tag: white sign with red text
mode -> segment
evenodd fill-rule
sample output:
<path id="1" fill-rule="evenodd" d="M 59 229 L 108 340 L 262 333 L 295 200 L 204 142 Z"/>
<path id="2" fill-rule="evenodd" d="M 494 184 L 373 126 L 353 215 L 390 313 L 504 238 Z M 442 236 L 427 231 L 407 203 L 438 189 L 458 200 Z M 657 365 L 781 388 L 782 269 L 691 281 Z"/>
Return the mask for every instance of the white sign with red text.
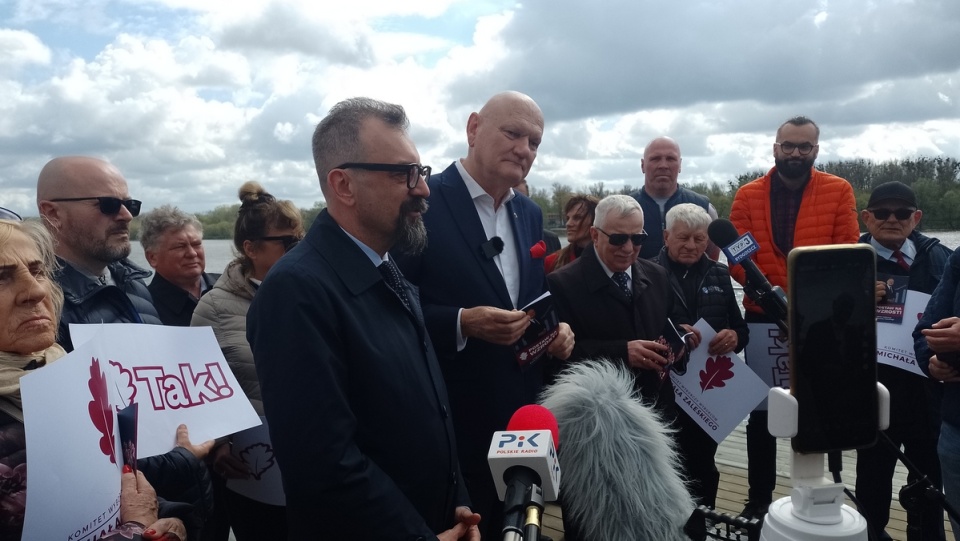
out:
<path id="1" fill-rule="evenodd" d="M 708 354 L 708 345 L 717 333 L 702 319 L 694 326 L 701 333 L 701 342 L 696 349 L 691 350 L 686 369 L 682 375 L 674 371 L 670 373 L 677 406 L 691 417 L 708 434 L 718 443 L 728 436 L 736 427 L 767 395 L 768 387 L 744 362 L 738 355 L 732 352 L 714 356 Z"/>
<path id="2" fill-rule="evenodd" d="M 110 402 L 108 388 L 112 384 L 104 367 L 102 343 L 89 342 L 77 346 L 73 352 L 53 363 L 30 372 L 20 379 L 26 437 L 27 459 L 24 481 L 29 478 L 23 539 L 38 539 L 54 541 L 90 541 L 119 525 L 120 469 L 123 465 L 116 419 L 116 406 Z"/>
<path id="3" fill-rule="evenodd" d="M 931 295 L 912 290 L 907 291 L 902 321 L 898 323 L 877 321 L 877 362 L 899 368 L 926 377 L 917 364 L 914 347 L 914 342 L 912 334 L 923 313 Z"/>
<path id="4" fill-rule="evenodd" d="M 121 409 L 133 402 L 139 403 L 138 457 L 142 458 L 164 453 L 173 449 L 177 425 L 187 424 L 191 441 L 195 444 L 237 432 L 260 424 L 260 418 L 246 397 L 224 358 L 211 327 L 182 327 L 136 324 L 71 325 L 70 332 L 75 345 L 96 338 L 101 344 L 100 364 L 103 370 L 110 373 L 110 402 Z"/>

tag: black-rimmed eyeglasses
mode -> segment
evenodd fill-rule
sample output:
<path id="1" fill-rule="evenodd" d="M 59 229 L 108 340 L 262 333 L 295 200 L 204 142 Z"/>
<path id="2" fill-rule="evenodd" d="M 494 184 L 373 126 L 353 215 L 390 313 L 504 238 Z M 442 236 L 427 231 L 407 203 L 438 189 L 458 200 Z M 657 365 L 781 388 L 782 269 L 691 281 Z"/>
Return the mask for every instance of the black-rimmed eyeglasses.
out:
<path id="1" fill-rule="evenodd" d="M 108 216 L 114 216 L 120 212 L 121 206 L 126 208 L 134 218 L 139 215 L 141 208 L 142 202 L 134 199 L 122 199 L 114 197 L 105 196 L 103 197 L 92 197 L 64 198 L 50 199 L 51 202 L 62 202 L 97 201 L 101 213 Z"/>
<path id="2" fill-rule="evenodd" d="M 782 152 L 786 154 L 792 154 L 795 150 L 799 151 L 800 155 L 806 155 L 819 146 L 816 144 L 804 143 L 798 144 L 790 142 L 774 143 L 779 146 Z"/>
<path id="3" fill-rule="evenodd" d="M 348 162 L 335 167 L 335 169 L 356 169 L 381 172 L 402 173 L 406 173 L 406 185 L 409 190 L 414 189 L 418 184 L 420 180 L 428 181 L 431 173 L 431 167 L 415 163 L 405 164 L 371 163 L 353 162 Z"/>
<path id="4" fill-rule="evenodd" d="M 250 240 L 259 241 L 277 241 L 282 242 L 285 252 L 289 252 L 294 247 L 302 240 L 302 237 L 293 235 L 283 235 L 281 236 L 268 236 L 258 237 Z"/>
<path id="5" fill-rule="evenodd" d="M 632 234 L 618 233 L 610 234 L 597 227 L 595 228 L 608 237 L 610 244 L 614 246 L 622 246 L 629 240 L 632 242 L 633 246 L 638 247 L 645 241 L 648 236 L 645 231 L 637 234 Z"/>
<path id="6" fill-rule="evenodd" d="M 899 221 L 908 220 L 916 211 L 916 209 L 904 208 L 899 208 L 894 210 L 882 208 L 878 209 L 868 209 L 874 216 L 877 220 L 884 221 L 888 219 L 892 215 Z"/>
<path id="7" fill-rule="evenodd" d="M 6 220 L 17 221 L 22 221 L 22 217 L 14 211 L 1 207 L 0 208 L 0 219 Z"/>

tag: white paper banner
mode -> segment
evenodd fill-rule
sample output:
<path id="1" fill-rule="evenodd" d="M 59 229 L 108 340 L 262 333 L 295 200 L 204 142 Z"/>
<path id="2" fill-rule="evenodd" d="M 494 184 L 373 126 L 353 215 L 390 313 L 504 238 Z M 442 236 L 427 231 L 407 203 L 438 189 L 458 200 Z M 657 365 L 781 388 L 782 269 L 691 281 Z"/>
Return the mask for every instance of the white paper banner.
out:
<path id="1" fill-rule="evenodd" d="M 232 454 L 246 464 L 252 475 L 249 479 L 227 479 L 227 488 L 244 496 L 263 503 L 280 506 L 286 505 L 280 470 L 275 458 L 269 435 L 267 422 L 265 418 L 261 417 L 262 425 L 248 429 L 233 435 L 231 449 Z"/>
<path id="2" fill-rule="evenodd" d="M 670 374 L 675 392 L 676 404 L 700 425 L 703 430 L 719 443 L 731 433 L 736 427 L 767 395 L 768 387 L 735 353 L 713 356 L 708 355 L 708 345 L 717 333 L 702 318 L 695 326 L 701 333 L 701 344 L 691 352 L 685 373 L 681 376 L 672 370 Z"/>
<path id="3" fill-rule="evenodd" d="M 119 524 L 120 469 L 123 463 L 120 453 L 115 404 L 110 402 L 108 388 L 111 384 L 100 341 L 93 341 L 79 346 L 68 356 L 23 376 L 20 381 L 26 433 L 28 486 L 23 538 L 54 541 L 88 541 L 99 538 L 100 533 Z"/>
<path id="4" fill-rule="evenodd" d="M 917 365 L 912 334 L 923 313 L 931 295 L 916 291 L 908 290 L 906 298 L 902 323 L 877 322 L 877 359 L 878 363 L 894 366 L 912 373 L 927 377 Z"/>
<path id="5" fill-rule="evenodd" d="M 193 444 L 235 433 L 259 424 L 260 420 L 227 364 L 210 327 L 181 327 L 135 324 L 71 325 L 70 331 L 74 344 L 82 344 L 96 334 L 103 342 L 107 354 L 100 357 L 101 368 L 111 373 L 110 401 L 120 409 L 135 401 L 139 403 L 138 457 L 142 458 L 164 453 L 173 449 L 177 425 L 187 424 Z"/>
<path id="6" fill-rule="evenodd" d="M 789 349 L 785 337 L 780 339 L 780 331 L 776 324 L 750 323 L 748 327 L 750 332 L 750 338 L 744 352 L 746 363 L 769 388 L 777 386 L 788 390 L 790 383 Z M 755 409 L 760 410 L 767 410 L 767 401 L 765 397 Z"/>

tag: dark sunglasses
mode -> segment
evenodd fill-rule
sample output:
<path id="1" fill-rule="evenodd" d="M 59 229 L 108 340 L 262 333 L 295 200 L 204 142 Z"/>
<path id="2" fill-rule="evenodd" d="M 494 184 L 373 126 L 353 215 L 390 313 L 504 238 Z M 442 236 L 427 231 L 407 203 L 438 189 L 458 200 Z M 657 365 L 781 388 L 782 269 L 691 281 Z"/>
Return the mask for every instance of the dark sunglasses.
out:
<path id="1" fill-rule="evenodd" d="M 252 239 L 250 240 L 261 241 L 279 241 L 283 243 L 284 251 L 288 252 L 300 242 L 303 238 L 293 235 L 285 235 L 281 236 L 265 236 Z"/>
<path id="2" fill-rule="evenodd" d="M 134 218 L 139 215 L 141 209 L 142 201 L 131 199 L 122 199 L 114 197 L 80 197 L 78 198 L 64 198 L 50 199 L 51 202 L 66 202 L 89 201 L 96 200 L 99 205 L 99 209 L 102 214 L 110 216 L 114 216 L 120 212 L 121 206 L 126 208 Z"/>
<path id="3" fill-rule="evenodd" d="M 0 208 L 0 219 L 7 220 L 18 221 L 22 221 L 22 217 L 14 211 L 1 207 Z"/>
<path id="4" fill-rule="evenodd" d="M 883 221 L 887 220 L 891 214 L 894 215 L 897 220 L 901 221 L 909 219 L 916 211 L 916 209 L 903 208 L 899 208 L 894 210 L 886 209 L 872 209 L 868 210 L 873 214 L 876 219 Z"/>
<path id="5" fill-rule="evenodd" d="M 621 233 L 609 234 L 598 227 L 596 229 L 608 237 L 610 244 L 614 246 L 623 246 L 629 239 L 632 243 L 634 247 L 639 246 L 646 240 L 648 236 L 645 231 L 637 234 L 629 234 Z"/>

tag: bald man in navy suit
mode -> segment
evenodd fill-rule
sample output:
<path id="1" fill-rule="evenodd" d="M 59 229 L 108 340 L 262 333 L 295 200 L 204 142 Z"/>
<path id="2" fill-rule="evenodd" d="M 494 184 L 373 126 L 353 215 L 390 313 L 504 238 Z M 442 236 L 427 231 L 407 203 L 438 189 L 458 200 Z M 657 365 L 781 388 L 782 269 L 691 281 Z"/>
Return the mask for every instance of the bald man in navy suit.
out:
<path id="1" fill-rule="evenodd" d="M 471 113 L 467 125 L 468 154 L 430 179 L 429 213 L 423 215 L 428 234 L 428 246 L 419 256 L 400 258 L 398 262 L 406 277 L 420 288 L 427 328 L 436 347 L 449 392 L 462 470 L 474 508 L 482 516 L 481 529 L 486 539 L 501 537 L 502 512 L 485 457 L 494 431 L 504 430 L 512 414 L 521 406 L 535 402 L 543 382 L 543 367 L 556 359 L 567 359 L 573 350 L 574 338 L 569 326 L 562 322 L 557 338 L 548 346 L 548 355 L 531 365 L 519 366 L 512 347 L 530 323 L 530 315 L 518 310 L 546 291 L 542 254 L 530 249 L 542 241 L 542 214 L 535 202 L 513 190 L 529 173 L 542 138 L 544 122 L 540 109 L 530 97 L 514 91 L 494 95 L 479 112 Z"/>

